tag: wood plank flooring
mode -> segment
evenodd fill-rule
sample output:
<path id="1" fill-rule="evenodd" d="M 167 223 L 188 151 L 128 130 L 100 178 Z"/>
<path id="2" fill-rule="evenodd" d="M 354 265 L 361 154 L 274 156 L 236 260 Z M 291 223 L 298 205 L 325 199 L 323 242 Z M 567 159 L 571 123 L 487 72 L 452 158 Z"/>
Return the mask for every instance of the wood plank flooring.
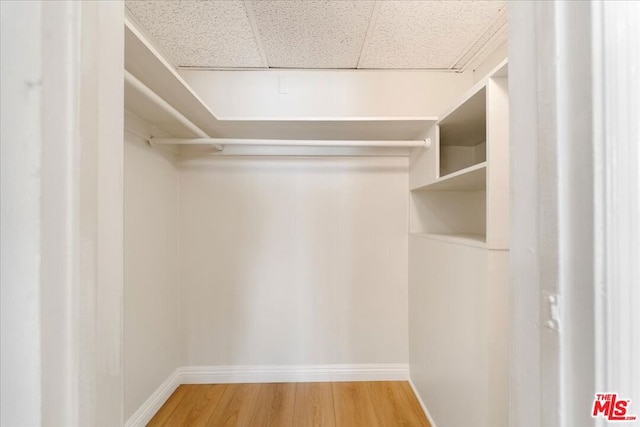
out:
<path id="1" fill-rule="evenodd" d="M 408 382 L 385 381 L 379 382 L 291 383 L 257 384 L 226 384 L 180 385 L 151 420 L 148 426 L 209 426 L 216 427 L 237 426 L 262 427 L 430 427 L 428 422 Z"/>

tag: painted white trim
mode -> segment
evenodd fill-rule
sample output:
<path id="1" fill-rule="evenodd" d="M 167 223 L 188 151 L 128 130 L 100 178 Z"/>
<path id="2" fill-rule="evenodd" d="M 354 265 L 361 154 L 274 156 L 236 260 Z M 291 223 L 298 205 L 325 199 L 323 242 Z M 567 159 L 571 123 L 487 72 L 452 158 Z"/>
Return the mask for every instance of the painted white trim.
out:
<path id="1" fill-rule="evenodd" d="M 235 366 L 190 366 L 177 368 L 140 407 L 125 423 L 125 427 L 141 427 L 146 425 L 179 385 L 184 384 L 248 383 L 301 382 L 375 381 L 409 381 L 409 364 L 342 364 L 340 365 L 267 365 Z M 436 427 L 412 384 L 411 384 L 431 425 Z"/>
<path id="2" fill-rule="evenodd" d="M 595 392 L 613 390 L 631 401 L 629 408 L 630 415 L 640 415 L 640 367 L 637 362 L 640 356 L 640 295 L 638 288 L 640 281 L 640 221 L 640 173 L 637 168 L 640 163 L 640 123 L 640 102 L 637 96 L 640 90 L 640 29 L 637 25 L 640 15 L 640 2 L 607 2 L 602 0 L 591 3 L 592 43 L 594 174 L 595 206 L 594 219 L 596 260 L 595 269 Z M 609 425 L 605 419 L 599 418 L 595 425 L 602 426 Z"/>
<path id="3" fill-rule="evenodd" d="M 78 65 L 87 61 L 81 48 L 83 44 L 81 15 L 84 5 L 78 2 L 61 1 L 57 2 L 42 2 L 43 29 L 42 46 L 41 150 L 41 237 L 40 260 L 41 285 L 40 289 L 42 384 L 42 421 L 49 425 L 80 425 L 79 413 L 86 396 L 77 391 L 81 380 L 81 345 L 78 341 L 82 323 L 79 314 L 83 296 L 81 282 L 78 276 L 81 247 L 77 224 L 77 207 L 79 182 L 82 178 L 79 159 L 82 150 L 78 130 L 80 125 L 79 116 L 81 93 L 78 81 L 83 72 Z M 25 42 L 20 42 L 20 49 L 24 49 Z"/>
<path id="4" fill-rule="evenodd" d="M 615 391 L 636 403 L 639 397 L 637 356 L 640 352 L 637 311 L 632 300 L 638 301 L 638 222 L 639 200 L 637 102 L 638 33 L 636 24 L 640 11 L 637 2 L 514 2 L 509 5 L 509 37 L 512 161 L 513 229 L 520 232 L 512 240 L 511 403 L 510 422 L 519 426 L 559 425 L 604 426 L 607 420 L 591 418 L 593 393 Z M 549 294 L 558 294 L 561 299 L 559 328 L 546 327 L 551 311 L 543 298 Z"/>
<path id="5" fill-rule="evenodd" d="M 144 427 L 152 418 L 177 388 L 181 384 L 180 380 L 179 367 L 164 381 L 125 423 L 125 427 Z"/>
<path id="6" fill-rule="evenodd" d="M 434 420 L 429 412 L 416 387 L 412 380 L 409 378 L 408 382 L 425 415 L 427 418 L 431 427 L 436 427 L 436 424 Z"/>
<path id="7" fill-rule="evenodd" d="M 181 384 L 247 383 L 300 382 L 372 381 L 405 381 L 409 379 L 409 364 L 350 364 L 348 365 L 268 365 L 246 366 L 194 366 L 179 368 Z"/>
<path id="8" fill-rule="evenodd" d="M 123 408 L 124 344 L 123 327 L 124 259 L 123 255 L 124 239 L 123 203 L 124 199 L 124 141 L 124 95 L 123 62 L 124 36 L 122 25 L 124 2 L 80 2 L 80 53 L 78 67 L 77 110 L 77 132 L 74 183 L 73 199 L 74 213 L 68 218 L 75 232 L 76 258 L 74 262 L 75 276 L 64 292 L 71 292 L 76 305 L 75 321 L 78 358 L 76 377 L 78 382 L 79 414 L 77 425 L 122 425 L 124 420 Z M 53 425 L 64 425 L 53 421 L 48 421 Z"/>

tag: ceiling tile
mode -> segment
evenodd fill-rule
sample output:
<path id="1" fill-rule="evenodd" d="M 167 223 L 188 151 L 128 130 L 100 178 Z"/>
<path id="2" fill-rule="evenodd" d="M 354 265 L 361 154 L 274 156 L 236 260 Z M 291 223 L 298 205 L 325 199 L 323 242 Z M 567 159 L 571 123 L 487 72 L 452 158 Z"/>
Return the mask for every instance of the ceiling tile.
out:
<path id="1" fill-rule="evenodd" d="M 270 67 L 297 68 L 356 68 L 374 6 L 374 1 L 310 1 L 252 1 L 248 4 L 253 9 L 261 41 Z"/>
<path id="2" fill-rule="evenodd" d="M 264 66 L 243 2 L 238 0 L 202 1 L 129 1 L 125 5 L 148 33 L 152 35 L 174 65 L 178 66 L 219 67 L 260 67 Z"/>
<path id="3" fill-rule="evenodd" d="M 504 24 L 500 25 L 500 19 L 507 20 L 503 10 L 507 7 L 504 1 L 383 1 L 360 63 L 360 68 L 414 68 L 443 69 L 462 68 Z"/>

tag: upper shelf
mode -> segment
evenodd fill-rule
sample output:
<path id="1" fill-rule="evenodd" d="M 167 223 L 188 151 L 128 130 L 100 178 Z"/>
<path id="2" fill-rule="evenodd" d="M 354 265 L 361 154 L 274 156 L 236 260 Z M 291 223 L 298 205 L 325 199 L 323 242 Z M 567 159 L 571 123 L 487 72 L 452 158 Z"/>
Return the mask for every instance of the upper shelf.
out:
<path id="1" fill-rule="evenodd" d="M 253 119 L 220 120 L 187 83 L 130 21 L 125 19 L 125 68 L 135 78 L 208 135 L 215 138 L 248 138 L 306 140 L 420 140 L 424 138 L 425 131 L 438 119 L 434 117 L 387 117 L 313 118 Z M 125 108 L 142 119 L 177 138 L 203 137 L 150 100 L 146 92 L 127 80 L 125 84 Z"/>
<path id="2" fill-rule="evenodd" d="M 213 113 L 193 91 L 174 69 L 162 56 L 129 21 L 125 18 L 125 69 L 152 91 L 184 115 L 197 126 L 207 133 L 215 133 L 217 119 Z M 154 103 L 150 101 L 148 97 L 129 82 L 125 80 L 125 108 L 141 118 L 176 137 L 191 137 L 198 136 Z"/>
<path id="3" fill-rule="evenodd" d="M 216 135 L 222 137 L 277 139 L 326 140 L 419 140 L 424 138 L 425 129 L 435 122 L 435 119 L 413 118 L 395 119 L 397 118 L 344 119 L 320 118 L 318 119 L 259 120 L 230 120 L 218 121 Z"/>

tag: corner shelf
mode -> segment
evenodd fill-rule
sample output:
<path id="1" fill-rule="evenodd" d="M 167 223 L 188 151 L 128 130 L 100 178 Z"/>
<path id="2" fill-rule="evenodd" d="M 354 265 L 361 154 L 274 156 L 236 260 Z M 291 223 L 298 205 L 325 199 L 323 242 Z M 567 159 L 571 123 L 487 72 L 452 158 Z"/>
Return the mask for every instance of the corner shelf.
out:
<path id="1" fill-rule="evenodd" d="M 434 182 L 418 188 L 413 191 L 427 190 L 434 191 L 476 191 L 486 189 L 486 175 L 487 163 L 485 161 L 450 174 L 438 179 Z"/>
<path id="2" fill-rule="evenodd" d="M 484 79 L 478 82 L 442 114 L 441 118 L 429 132 L 429 136 L 435 143 L 435 149 L 420 157 L 418 153 L 410 159 L 410 221 L 410 232 L 427 238 L 482 247 L 491 250 L 504 250 L 509 248 L 509 133 L 508 68 L 506 59 Z"/>

